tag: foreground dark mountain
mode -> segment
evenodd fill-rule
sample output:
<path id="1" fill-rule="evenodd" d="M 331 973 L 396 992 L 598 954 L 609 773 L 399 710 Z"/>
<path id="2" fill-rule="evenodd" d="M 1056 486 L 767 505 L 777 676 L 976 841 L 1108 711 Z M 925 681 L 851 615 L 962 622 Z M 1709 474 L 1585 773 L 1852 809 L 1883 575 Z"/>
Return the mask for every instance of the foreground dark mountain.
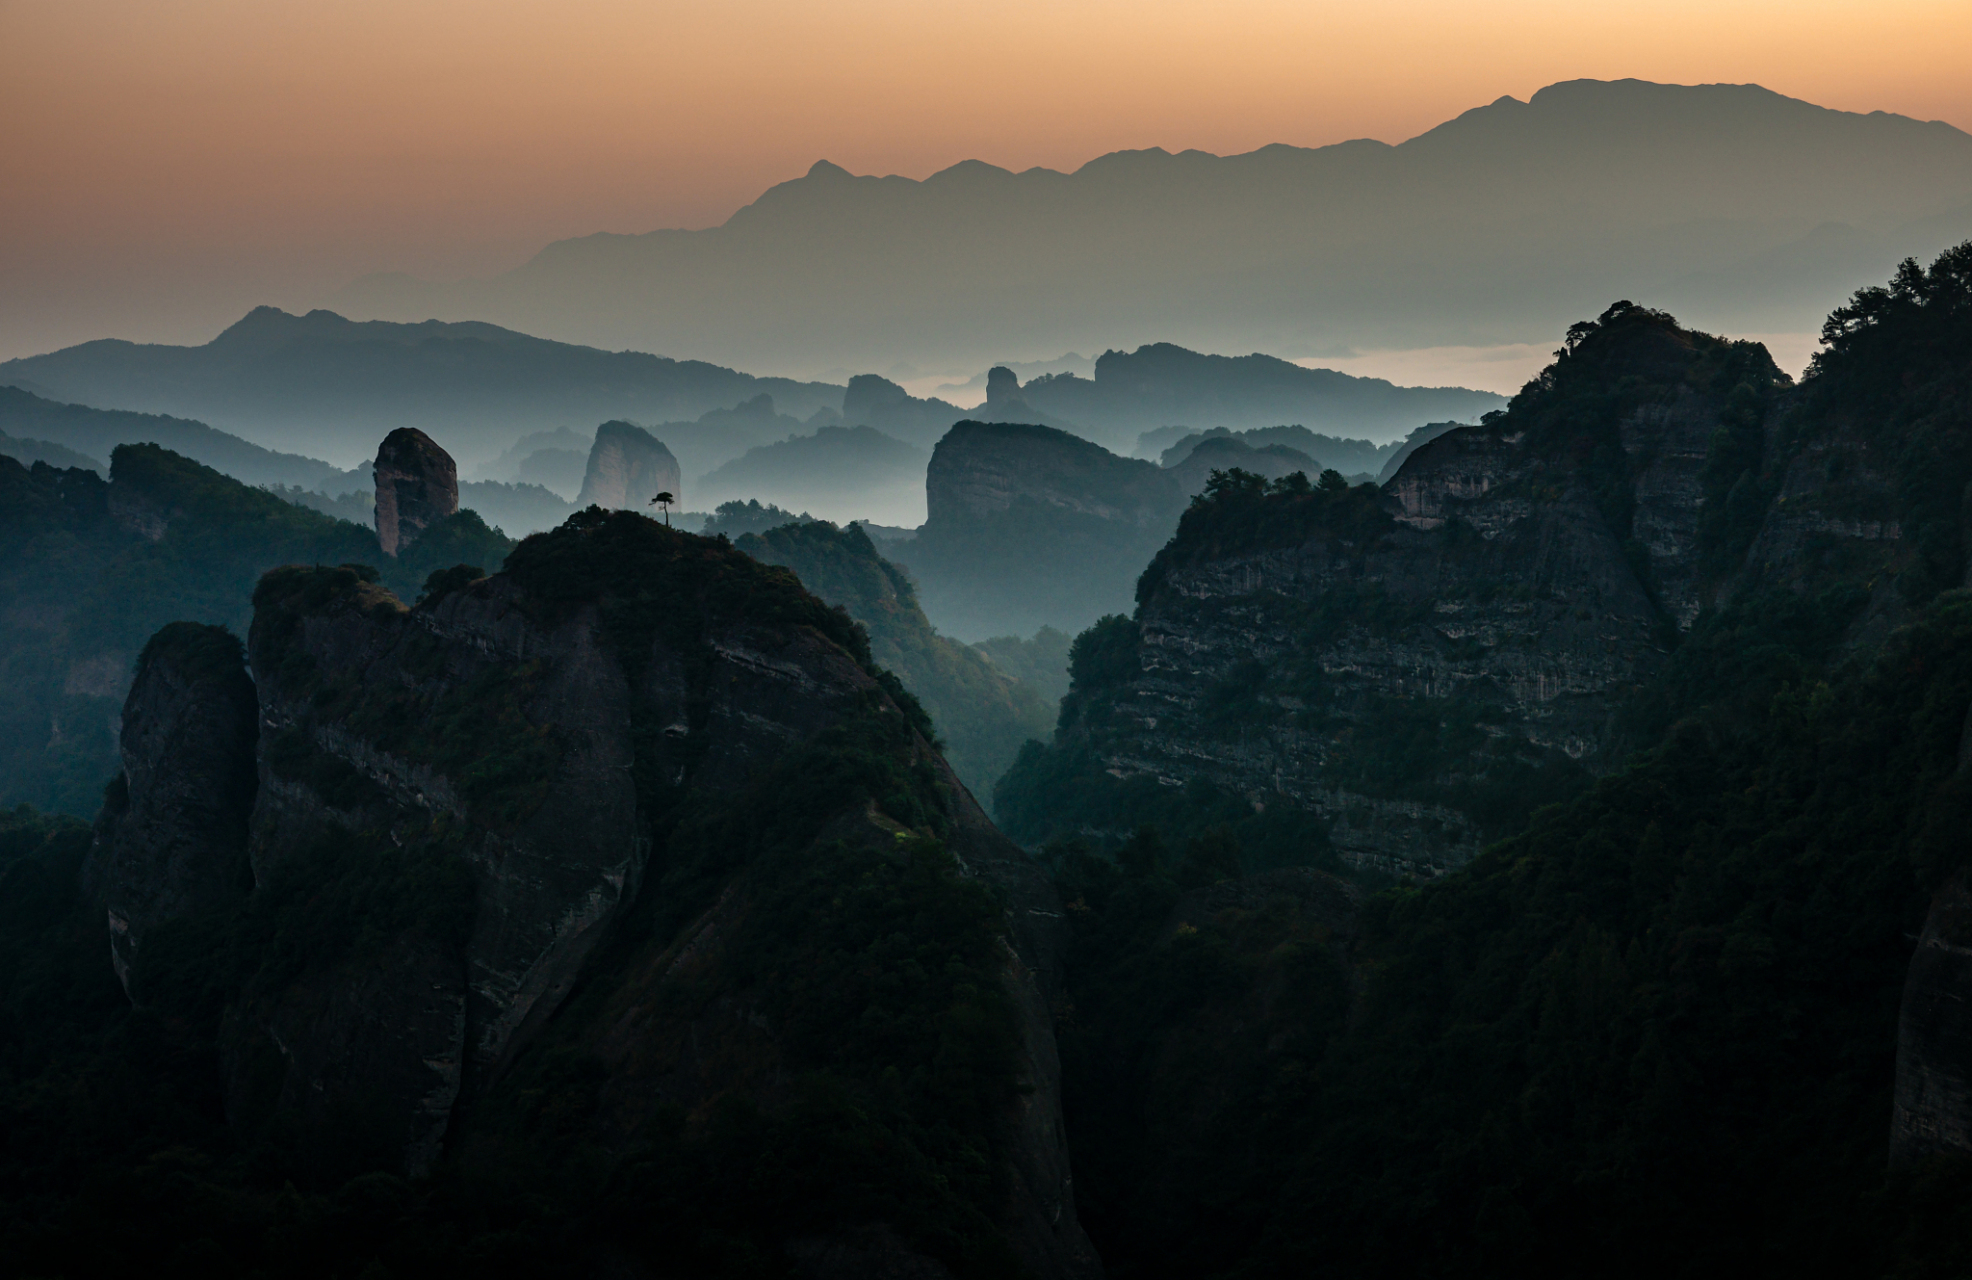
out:
<path id="1" fill-rule="evenodd" d="M 974 647 L 937 634 L 919 607 L 911 580 L 882 557 L 859 525 L 839 529 L 827 522 L 790 523 L 738 538 L 735 545 L 755 558 L 792 569 L 810 592 L 843 609 L 867 630 L 873 659 L 897 675 L 930 712 L 951 768 L 975 795 L 990 797 L 993 784 L 1004 774 L 1024 742 L 1048 734 L 1054 725 L 1059 694 L 1050 696 L 1023 680 L 1012 678 Z"/>
<path id="2" fill-rule="evenodd" d="M 34 1217 L 6 1220 L 10 1257 L 46 1274 L 197 1255 L 209 1271 L 477 1268 L 507 1275 L 623 1269 L 704 1274 L 1092 1276 L 1100 1271 L 1077 1225 L 1059 1116 L 1051 1023 L 1058 906 L 1041 871 L 993 829 L 927 740 L 929 724 L 845 617 L 804 592 L 786 571 L 634 514 L 591 511 L 518 547 L 499 576 L 446 573 L 409 609 L 360 568 L 280 568 L 256 588 L 249 685 L 237 641 L 211 628 L 168 628 L 149 644 L 123 719 L 123 762 L 86 859 L 59 827 L 7 868 L 3 902 L 40 908 L 4 945 L 53 957 L 94 931 L 97 970 L 113 937 L 135 1008 L 60 960 L 9 970 L 8 1008 L 37 1010 L 32 1036 L 8 1043 L 4 1174 L 46 1162 Z M 137 1180 L 110 1204 L 93 1199 L 87 1170 L 188 1161 L 170 1186 Z M 47 1085 L 72 1079 L 99 1100 L 43 1103 Z M 145 1117 L 121 1133 L 95 1121 L 104 1101 Z M 244 752 L 258 776 L 226 793 L 200 780 L 234 775 Z M 76 993 L 52 1021 L 39 1013 L 57 990 Z"/>
<path id="3" fill-rule="evenodd" d="M 1830 111 L 1753 86 L 1574 81 L 1476 108 L 1396 147 L 1363 139 L 1312 150 L 1278 145 L 1234 157 L 1154 150 L 1108 154 L 1067 175 L 1039 168 L 1016 174 L 971 160 L 924 179 L 857 177 L 828 162 L 768 191 L 717 229 L 592 236 L 551 245 L 525 266 L 494 280 L 434 286 L 396 276 L 359 282 L 336 302 L 347 313 L 401 320 L 478 319 L 595 345 L 662 350 L 765 366 L 793 361 L 881 368 L 900 358 L 926 367 L 1169 340 L 1203 351 L 1279 350 L 1290 333 L 1313 355 L 1341 346 L 1402 347 L 1540 340 L 1614 296 L 1641 296 L 1738 332 L 1805 332 L 1852 289 L 1883 277 L 1905 253 L 1931 254 L 1972 232 L 1972 137 L 1941 123 Z"/>
<path id="4" fill-rule="evenodd" d="M 134 660 L 152 632 L 174 619 L 246 627 L 252 585 L 262 572 L 281 563 L 361 563 L 386 565 L 395 589 L 412 596 L 430 571 L 465 560 L 496 565 L 511 545 L 468 510 L 439 523 L 394 559 L 384 557 L 373 530 L 307 510 L 153 445 L 119 445 L 111 454 L 111 476 L 0 460 L 0 593 L 8 602 L 0 629 L 0 798 L 81 815 L 96 812 L 104 783 L 115 770 L 115 716 L 129 686 Z"/>
<path id="5" fill-rule="evenodd" d="M 1964 1269 L 1971 1164 L 1964 880 L 1972 818 L 1972 545 L 1963 503 L 1972 486 L 1972 244 L 1861 295 L 1829 319 L 1827 349 L 1799 388 L 1774 377 L 1759 348 L 1711 339 L 1627 304 L 1570 331 L 1566 353 L 1500 417 L 1419 447 L 1384 491 L 1221 478 L 1146 575 L 1136 618 L 1109 620 L 1076 640 L 1073 689 L 1054 745 L 1030 749 L 997 796 L 1003 820 L 1032 839 L 1048 832 L 1076 940 L 1068 971 L 1077 1016 L 1063 1036 L 1066 1104 L 1086 1222 L 1114 1270 L 1149 1276 L 1279 1274 L 1952 1275 Z M 1507 837 L 1439 878 L 1365 896 L 1366 867 L 1454 865 L 1492 835 Z"/>
<path id="6" fill-rule="evenodd" d="M 297 316 L 262 306 L 202 347 L 177 347 L 106 340 L 0 364 L 0 384 L 25 378 L 69 400 L 104 408 L 180 414 L 245 434 L 272 447 L 363 453 L 374 439 L 401 425 L 417 425 L 465 456 L 492 458 L 521 432 L 568 424 L 587 425 L 613 417 L 662 422 L 695 418 L 766 392 L 799 416 L 841 407 L 841 387 L 749 375 L 697 361 L 678 361 L 632 351 L 606 351 L 536 338 L 488 324 L 357 324 L 325 310 Z"/>

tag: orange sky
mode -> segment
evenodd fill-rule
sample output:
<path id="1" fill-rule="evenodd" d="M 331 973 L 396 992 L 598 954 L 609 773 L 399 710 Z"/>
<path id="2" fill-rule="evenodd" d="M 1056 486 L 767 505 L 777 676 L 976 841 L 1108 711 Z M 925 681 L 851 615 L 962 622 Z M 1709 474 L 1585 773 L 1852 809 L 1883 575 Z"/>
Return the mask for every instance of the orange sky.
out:
<path id="1" fill-rule="evenodd" d="M 1070 168 L 1110 149 L 1155 145 L 1236 153 L 1272 142 L 1315 145 L 1363 135 L 1397 142 L 1473 105 L 1575 77 L 1751 82 L 1840 109 L 1889 110 L 1972 129 L 1972 3 L 1661 0 L 1648 6 L 1410 0 L 1377 4 L 1028 0 L 994 3 L 744 0 L 694 4 L 591 0 L 0 0 L 0 295 L 0 358 L 100 335 L 199 341 L 257 300 L 300 306 L 367 271 L 396 269 L 437 276 L 491 273 L 562 235 L 714 224 L 765 187 L 825 156 L 855 171 L 923 175 L 961 159 Z"/>

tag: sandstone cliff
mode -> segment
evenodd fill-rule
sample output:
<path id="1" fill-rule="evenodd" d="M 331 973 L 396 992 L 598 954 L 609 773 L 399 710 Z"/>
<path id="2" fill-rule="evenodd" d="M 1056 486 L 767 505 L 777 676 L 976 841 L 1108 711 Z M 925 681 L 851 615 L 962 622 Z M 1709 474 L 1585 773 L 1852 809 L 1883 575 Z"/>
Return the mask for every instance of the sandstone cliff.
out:
<path id="1" fill-rule="evenodd" d="M 1311 853 L 1327 841 L 1347 864 L 1433 874 L 1461 864 L 1541 801 L 1617 764 L 1626 750 L 1615 713 L 1660 670 L 1674 641 L 1708 601 L 1740 582 L 1730 529 L 1704 521 L 1738 475 L 1720 475 L 1751 433 L 1750 468 L 1759 472 L 1762 423 L 1779 414 L 1786 383 L 1761 348 L 1684 331 L 1663 315 L 1624 305 L 1576 331 L 1565 357 L 1485 425 L 1448 431 L 1419 446 L 1382 489 L 1239 477 L 1201 499 L 1140 581 L 1128 663 L 1107 678 L 1091 673 L 1071 699 L 1053 757 L 1036 757 L 1000 812 L 1028 840 L 1067 824 L 1131 826 L 1124 801 L 1051 816 L 1045 794 L 1093 767 L 1096 787 L 1121 794 L 1136 781 L 1210 787 L 1259 811 L 1308 814 Z"/>
<path id="2" fill-rule="evenodd" d="M 645 510 L 658 492 L 671 492 L 674 502 L 683 500 L 680 466 L 668 448 L 647 431 L 628 422 L 614 421 L 600 425 L 591 449 L 582 488 L 577 500 L 578 508 L 596 505 L 608 509 Z"/>
<path id="3" fill-rule="evenodd" d="M 459 511 L 459 490 L 454 459 L 422 432 L 414 428 L 399 428 L 389 433 L 380 444 L 374 466 L 375 496 L 374 519 L 379 543 L 385 555 L 395 556 L 431 526 Z"/>

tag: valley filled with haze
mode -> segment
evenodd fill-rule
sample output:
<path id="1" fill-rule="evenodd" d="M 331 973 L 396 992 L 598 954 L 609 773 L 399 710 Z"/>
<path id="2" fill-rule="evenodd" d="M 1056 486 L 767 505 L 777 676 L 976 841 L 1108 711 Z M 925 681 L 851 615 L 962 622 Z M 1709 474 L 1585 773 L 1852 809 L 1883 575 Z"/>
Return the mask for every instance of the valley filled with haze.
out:
<path id="1" fill-rule="evenodd" d="M 1620 15 L 1529 4 L 896 7 L 370 4 L 321 9 L 0 4 L 0 44 L 15 50 L 0 251 L 0 1252 L 21 1275 L 517 1275 L 1054 1280 L 1544 1274 L 1958 1276 L 1972 1249 L 1972 259 L 1972 19 L 1948 6 L 1832 4 L 1808 17 L 1751 0 Z"/>

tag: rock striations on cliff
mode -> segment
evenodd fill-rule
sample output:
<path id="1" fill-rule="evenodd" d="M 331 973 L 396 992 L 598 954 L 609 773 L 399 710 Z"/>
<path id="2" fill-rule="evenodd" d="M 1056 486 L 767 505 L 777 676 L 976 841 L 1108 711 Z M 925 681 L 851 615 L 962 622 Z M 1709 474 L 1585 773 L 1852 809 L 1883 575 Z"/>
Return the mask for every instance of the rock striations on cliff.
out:
<path id="1" fill-rule="evenodd" d="M 643 510 L 660 491 L 672 494 L 674 502 L 682 500 L 682 487 L 679 463 L 665 444 L 640 427 L 626 421 L 613 421 L 602 424 L 597 430 L 577 504 L 578 508 L 596 505 L 608 509 Z"/>
<path id="2" fill-rule="evenodd" d="M 1255 811 L 1306 814 L 1311 851 L 1329 843 L 1347 864 L 1431 875 L 1462 864 L 1537 805 L 1615 767 L 1634 746 L 1617 712 L 1652 682 L 1701 610 L 1784 581 L 1803 591 L 1866 572 L 1896 553 L 1891 481 L 1853 429 L 1825 428 L 1760 346 L 1690 332 L 1663 314 L 1623 303 L 1573 330 L 1559 360 L 1486 424 L 1447 431 L 1416 448 L 1388 484 L 1350 487 L 1339 476 L 1265 478 L 1241 471 L 1220 472 L 1139 582 L 1135 614 L 1104 633 L 1126 660 L 1085 664 L 1053 749 L 1031 749 L 999 800 L 999 814 L 1023 840 L 1074 829 L 1129 830 L 1133 788 L 1206 787 Z"/>
<path id="3" fill-rule="evenodd" d="M 253 880 L 231 940 L 208 940 L 228 998 L 216 1032 L 230 1122 L 245 1136 L 431 1177 L 463 1143 L 483 1161 L 545 1141 L 557 1161 L 623 1160 L 656 1144 L 707 1170 L 708 1188 L 756 1158 L 786 1169 L 779 1192 L 811 1208 L 765 1217 L 743 1203 L 684 1208 L 656 1256 L 674 1260 L 734 1233 L 778 1251 L 801 1274 L 852 1253 L 940 1275 L 999 1257 L 1037 1277 L 1100 1272 L 1074 1215 L 1051 1026 L 1060 908 L 1043 873 L 992 826 L 929 742 L 929 724 L 846 616 L 808 595 L 787 571 L 633 513 L 590 511 L 520 545 L 501 574 L 438 573 L 409 608 L 359 566 L 276 569 L 256 590 L 249 687 L 235 657 L 222 696 L 175 702 L 177 735 L 256 762 L 250 810 L 220 814 L 229 840 L 174 844 L 199 874 L 239 874 L 243 837 Z M 126 728 L 128 813 L 173 813 L 169 777 L 145 767 L 158 735 Z M 100 877 L 128 886 L 160 859 L 128 838 L 103 850 Z M 735 1106 L 758 1119 L 767 1149 L 744 1157 L 714 1141 Z M 552 1139 L 527 1099 L 560 1094 L 569 1061 L 594 1074 L 558 1110 Z M 895 1158 L 866 1169 L 850 1153 L 873 1142 Z M 657 1248 L 618 1222 L 611 1248 Z M 147 666 L 140 694 L 171 676 L 161 657 Z M 169 973 L 134 978 L 169 1004 Z M 254 696 L 256 717 L 235 714 L 243 688 Z"/>
<path id="4" fill-rule="evenodd" d="M 397 428 L 381 441 L 374 465 L 375 498 L 374 519 L 379 542 L 385 554 L 395 556 L 429 528 L 459 511 L 459 491 L 456 466 L 451 456 L 424 433 L 414 428 Z"/>

